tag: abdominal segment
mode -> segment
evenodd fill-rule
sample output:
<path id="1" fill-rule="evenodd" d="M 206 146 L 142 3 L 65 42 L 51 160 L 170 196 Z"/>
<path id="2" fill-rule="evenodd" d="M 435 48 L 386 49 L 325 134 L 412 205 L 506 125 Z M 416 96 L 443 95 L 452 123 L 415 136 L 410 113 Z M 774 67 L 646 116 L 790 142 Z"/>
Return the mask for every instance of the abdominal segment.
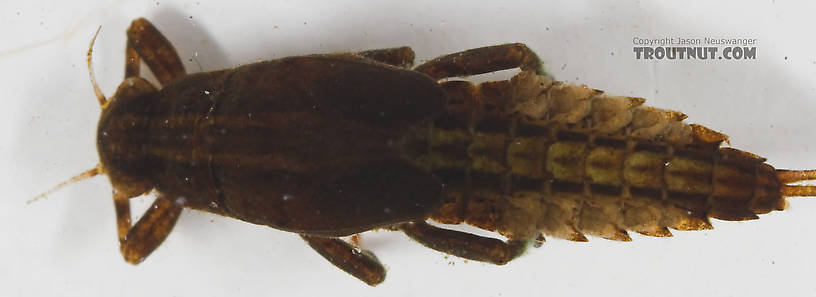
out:
<path id="1" fill-rule="evenodd" d="M 438 222 L 451 224 L 466 223 L 499 233 L 511 239 L 533 239 L 541 234 L 578 241 L 586 241 L 585 234 L 623 241 L 631 240 L 627 230 L 651 236 L 671 236 L 669 229 L 684 230 L 711 229 L 709 217 L 727 220 L 755 219 L 757 214 L 784 209 L 784 204 L 774 169 L 756 155 L 720 146 L 727 136 L 704 127 L 683 122 L 686 116 L 678 112 L 642 106 L 642 98 L 609 96 L 598 90 L 559 82 L 527 72 L 522 72 L 511 80 L 476 84 L 460 81 L 442 83 L 450 98 L 446 115 L 428 125 L 417 128 L 405 141 L 405 147 L 415 164 L 431 172 L 446 185 L 446 202 L 430 217 Z"/>

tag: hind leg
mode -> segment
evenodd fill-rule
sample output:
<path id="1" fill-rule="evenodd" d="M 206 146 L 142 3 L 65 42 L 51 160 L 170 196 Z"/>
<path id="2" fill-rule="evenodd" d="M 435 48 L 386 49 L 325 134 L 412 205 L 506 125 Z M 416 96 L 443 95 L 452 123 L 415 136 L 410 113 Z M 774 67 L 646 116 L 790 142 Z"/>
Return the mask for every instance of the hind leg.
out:
<path id="1" fill-rule="evenodd" d="M 537 55 L 525 45 L 520 43 L 507 44 L 477 48 L 447 55 L 436 58 L 416 67 L 414 70 L 425 73 L 435 79 L 440 79 L 448 77 L 476 75 L 496 71 L 510 69 L 518 67 L 523 71 L 531 70 L 538 74 L 544 74 L 543 67 Z"/>

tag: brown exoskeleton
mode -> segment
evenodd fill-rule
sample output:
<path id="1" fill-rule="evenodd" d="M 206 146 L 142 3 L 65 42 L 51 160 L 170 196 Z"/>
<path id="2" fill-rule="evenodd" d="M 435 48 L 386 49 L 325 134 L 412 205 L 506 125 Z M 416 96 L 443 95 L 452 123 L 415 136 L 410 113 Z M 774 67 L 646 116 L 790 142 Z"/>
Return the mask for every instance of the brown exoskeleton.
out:
<path id="1" fill-rule="evenodd" d="M 607 96 L 601 91 L 554 81 L 544 74 L 537 56 L 522 44 L 508 44 L 474 49 L 437 58 L 411 69 L 414 53 L 407 47 L 342 54 L 302 56 L 257 63 L 225 70 L 187 75 L 172 45 L 146 19 L 136 19 L 128 30 L 125 80 L 108 101 L 93 82 L 102 110 L 96 139 L 101 164 L 72 180 L 105 173 L 113 185 L 121 253 L 129 263 L 139 263 L 166 239 L 184 206 L 300 234 L 315 250 L 338 267 L 373 286 L 384 280 L 385 269 L 370 252 L 362 252 L 338 238 L 377 228 L 400 230 L 428 247 L 468 259 L 503 264 L 520 255 L 527 243 L 547 235 L 585 242 L 584 233 L 615 240 L 630 240 L 627 230 L 653 236 L 672 236 L 668 229 L 693 230 L 710 228 L 709 217 L 728 220 L 755 219 L 757 214 L 784 209 L 786 196 L 816 196 L 816 187 L 787 185 L 793 182 L 816 178 L 816 171 L 776 171 L 759 156 L 720 146 L 727 136 L 701 126 L 685 124 L 681 113 L 642 106 L 642 98 Z M 475 84 L 458 80 L 440 80 L 520 67 L 521 72 L 510 80 Z M 451 224 L 466 223 L 505 235 L 506 241 L 435 227 L 425 222 L 429 219 Z M 159 197 L 135 225 L 130 222 L 129 199 L 155 190 Z M 140 60 L 145 62 L 162 86 L 159 90 L 139 75 Z"/>

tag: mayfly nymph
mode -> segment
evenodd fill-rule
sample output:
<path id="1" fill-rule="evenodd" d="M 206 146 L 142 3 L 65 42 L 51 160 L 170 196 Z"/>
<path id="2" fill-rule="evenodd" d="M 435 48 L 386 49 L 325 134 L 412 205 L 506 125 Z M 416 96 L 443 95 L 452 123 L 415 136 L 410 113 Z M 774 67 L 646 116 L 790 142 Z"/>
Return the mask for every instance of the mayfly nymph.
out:
<path id="1" fill-rule="evenodd" d="M 583 242 L 587 235 L 629 242 L 629 231 L 660 237 L 672 236 L 669 229 L 696 230 L 712 228 L 709 219 L 748 220 L 785 206 L 785 196 L 816 196 L 816 186 L 790 185 L 799 181 L 816 179 L 816 171 L 775 170 L 757 155 L 720 146 L 728 137 L 703 126 L 684 123 L 684 113 L 645 106 L 642 98 L 612 96 L 588 87 L 553 80 L 544 72 L 537 55 L 521 43 L 483 47 L 443 56 L 412 68 L 415 53 L 407 47 L 348 53 L 301 56 L 261 62 L 213 72 L 187 74 L 172 44 L 152 25 L 143 18 L 134 20 L 127 32 L 125 79 L 110 99 L 106 99 L 90 75 L 102 111 L 96 135 L 100 164 L 69 181 L 75 182 L 104 172 L 112 183 L 121 253 L 133 265 L 143 261 L 170 233 L 183 208 L 196 209 L 299 234 L 310 246 L 339 268 L 373 286 L 384 280 L 385 270 L 374 255 L 339 238 L 379 228 L 401 231 L 428 247 L 468 259 L 503 264 L 517 257 L 530 243 L 550 236 Z M 429 219 L 446 224 L 465 223 L 502 234 L 506 241 L 428 225 Z M 155 191 L 157 200 L 135 224 L 131 224 L 129 199 Z M 479 83 L 449 79 L 515 68 L 522 70 L 509 80 Z M 144 61 L 160 83 L 159 88 L 139 76 L 140 61 Z"/>

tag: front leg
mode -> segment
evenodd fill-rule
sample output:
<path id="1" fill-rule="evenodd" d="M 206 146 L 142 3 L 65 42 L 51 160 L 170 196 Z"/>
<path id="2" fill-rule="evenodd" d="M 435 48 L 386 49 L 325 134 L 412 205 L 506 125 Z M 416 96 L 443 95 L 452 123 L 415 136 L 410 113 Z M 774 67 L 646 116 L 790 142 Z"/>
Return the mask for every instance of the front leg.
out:
<path id="1" fill-rule="evenodd" d="M 364 51 L 356 53 L 356 55 L 372 60 L 383 63 L 402 68 L 410 68 L 413 64 L 415 55 L 413 51 L 410 47 L 404 46 L 394 48 L 380 49 Z"/>
<path id="2" fill-rule="evenodd" d="M 133 21 L 127 32 L 126 64 L 125 71 L 125 78 L 139 76 L 139 60 L 143 60 L 159 81 L 164 86 L 178 78 L 186 75 L 183 65 L 175 49 L 161 32 L 153 26 L 150 22 L 143 18 L 139 18 Z"/>
<path id="3" fill-rule="evenodd" d="M 143 215 L 135 225 L 131 226 L 130 204 L 128 200 L 132 197 L 126 197 L 118 192 L 114 193 L 114 201 L 117 219 L 117 229 L 120 245 L 120 251 L 127 262 L 135 265 L 141 262 L 154 250 L 160 245 L 171 231 L 181 212 L 183 207 L 168 199 L 163 195 L 159 195 L 151 206 Z"/>

